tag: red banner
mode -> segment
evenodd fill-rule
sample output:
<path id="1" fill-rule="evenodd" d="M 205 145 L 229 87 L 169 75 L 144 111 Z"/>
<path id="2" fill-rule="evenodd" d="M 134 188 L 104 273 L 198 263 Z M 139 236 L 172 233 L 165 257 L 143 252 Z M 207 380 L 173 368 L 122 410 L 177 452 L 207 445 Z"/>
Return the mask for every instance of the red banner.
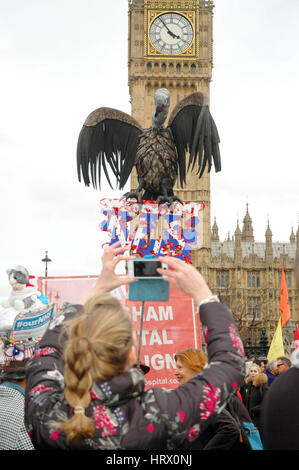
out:
<path id="1" fill-rule="evenodd" d="M 80 301 L 80 300 L 93 285 L 98 277 L 95 275 L 93 276 L 86 276 L 52 277 L 38 277 L 37 281 L 38 285 L 38 290 L 43 294 L 48 297 L 49 303 L 54 304 L 55 306 L 55 312 L 58 313 L 65 302 L 76 303 Z"/>
<path id="2" fill-rule="evenodd" d="M 145 375 L 147 387 L 159 386 L 170 389 L 178 387 L 178 382 L 174 375 L 175 365 L 174 355 L 178 351 L 189 348 L 201 348 L 201 339 L 199 315 L 195 314 L 193 301 L 188 296 L 170 284 L 170 293 L 168 302 L 148 301 L 144 303 L 144 316 L 142 334 L 142 342 L 140 358 L 141 362 L 150 367 L 150 371 Z M 139 345 L 141 316 L 142 310 L 142 302 L 134 302 L 127 300 L 127 305 L 130 309 L 133 326 L 137 336 L 137 345 Z"/>
<path id="3" fill-rule="evenodd" d="M 171 389 L 178 387 L 178 382 L 174 375 L 175 365 L 174 354 L 178 351 L 189 348 L 201 348 L 201 335 L 199 315 L 195 313 L 193 300 L 174 286 L 170 285 L 170 293 L 168 302 L 146 301 L 144 305 L 143 327 L 141 336 L 142 342 L 140 357 L 141 363 L 149 366 L 150 370 L 145 376 L 147 388 L 155 386 Z M 38 288 L 43 294 L 48 296 L 49 302 L 55 304 L 57 314 L 64 302 L 77 303 L 96 282 L 97 276 L 76 276 L 74 277 L 56 277 L 38 278 Z M 139 344 L 140 328 L 142 309 L 142 302 L 128 300 L 127 289 L 123 286 L 111 293 L 130 309 L 133 327 L 137 337 L 137 347 Z"/>

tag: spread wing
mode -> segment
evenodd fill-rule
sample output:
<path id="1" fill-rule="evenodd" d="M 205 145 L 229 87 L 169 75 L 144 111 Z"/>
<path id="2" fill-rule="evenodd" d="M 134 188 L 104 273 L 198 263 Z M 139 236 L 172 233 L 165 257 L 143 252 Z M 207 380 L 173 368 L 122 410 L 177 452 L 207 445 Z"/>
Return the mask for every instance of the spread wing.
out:
<path id="1" fill-rule="evenodd" d="M 142 132 L 142 128 L 136 120 L 128 114 L 112 108 L 101 107 L 91 113 L 87 118 L 82 128 L 78 139 L 77 150 L 77 168 L 79 181 L 81 181 L 81 174 L 85 185 L 89 186 L 91 181 L 94 188 L 101 188 L 101 184 L 102 170 L 111 188 L 114 189 L 110 183 L 109 169 L 111 170 L 116 179 L 117 184 L 121 190 L 129 177 L 135 162 L 136 153 L 138 142 L 138 136 Z"/>
<path id="2" fill-rule="evenodd" d="M 204 94 L 197 92 L 189 95 L 180 101 L 173 110 L 169 118 L 168 125 L 171 129 L 176 147 L 177 151 L 179 171 L 179 176 L 181 187 L 186 183 L 186 152 L 189 152 L 188 171 L 191 165 L 193 170 L 195 166 L 200 179 L 207 165 L 210 172 L 213 160 L 216 172 L 221 171 L 221 163 L 219 147 L 220 138 L 215 123 L 210 113 L 208 106 L 204 105 Z"/>

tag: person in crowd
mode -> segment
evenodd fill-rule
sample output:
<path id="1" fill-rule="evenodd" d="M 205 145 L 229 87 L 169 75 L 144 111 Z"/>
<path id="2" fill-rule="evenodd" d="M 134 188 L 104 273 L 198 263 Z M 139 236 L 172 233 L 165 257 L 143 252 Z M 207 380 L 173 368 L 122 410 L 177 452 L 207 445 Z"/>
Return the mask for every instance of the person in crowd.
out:
<path id="1" fill-rule="evenodd" d="M 175 355 L 176 368 L 174 374 L 180 384 L 186 383 L 190 378 L 203 369 L 208 362 L 208 359 L 205 353 L 202 350 L 190 348 L 185 350 L 177 352 Z"/>
<path id="2" fill-rule="evenodd" d="M 25 385 L 26 387 L 25 371 L 27 360 L 20 361 L 14 361 L 1 363 L 0 406 L 0 450 L 34 450 L 34 447 L 25 427 L 24 418 Z"/>
<path id="3" fill-rule="evenodd" d="M 262 424 L 260 418 L 262 403 L 267 392 L 269 387 L 268 384 L 268 380 L 266 374 L 262 373 L 260 368 L 257 364 L 253 363 L 250 368 L 248 377 L 246 377 L 244 385 L 241 387 L 240 391 L 243 401 L 243 402 L 246 407 L 253 422 L 259 431 L 262 439 Z"/>
<path id="4" fill-rule="evenodd" d="M 265 356 L 261 356 L 258 358 L 260 362 L 261 372 L 265 373 L 268 361 L 266 357 Z"/>
<path id="5" fill-rule="evenodd" d="M 268 385 L 270 386 L 275 378 L 277 377 L 277 361 L 275 360 L 271 360 L 273 361 L 268 362 L 266 368 L 265 374 L 267 375 L 268 381 Z"/>
<path id="6" fill-rule="evenodd" d="M 282 357 L 278 357 L 276 361 L 276 365 L 279 376 L 280 375 L 286 372 L 292 365 L 291 360 L 284 356 L 280 356 Z"/>
<path id="7" fill-rule="evenodd" d="M 192 298 L 199 309 L 207 344 L 209 364 L 204 370 L 174 390 L 166 390 L 162 388 L 152 388 L 145 391 L 145 378 L 142 372 L 136 368 L 136 350 L 130 315 L 117 299 L 108 293 L 119 286 L 135 281 L 115 274 L 114 269 L 119 261 L 128 258 L 121 253 L 130 247 L 123 247 L 117 242 L 105 249 L 102 259 L 102 271 L 95 285 L 86 294 L 79 305 L 66 303 L 39 343 L 37 351 L 27 370 L 25 420 L 27 428 L 32 434 L 32 440 L 36 449 L 156 449 L 188 449 L 225 405 L 233 392 L 244 379 L 244 353 L 241 340 L 231 313 L 212 293 L 200 273 L 191 265 L 173 257 L 165 257 L 158 259 L 169 266 L 170 270 L 158 269 L 159 274 Z"/>
<path id="8" fill-rule="evenodd" d="M 230 450 L 242 451 L 246 451 L 251 450 L 251 446 L 247 437 L 246 433 L 242 427 L 242 423 L 252 423 L 252 420 L 246 407 L 243 403 L 242 398 L 238 390 L 236 390 L 226 406 L 226 409 L 230 414 L 237 422 L 239 426 L 239 438 L 234 444 L 233 448 Z"/>
<path id="9" fill-rule="evenodd" d="M 245 378 L 249 376 L 249 372 L 251 365 L 252 367 L 253 361 L 255 359 L 248 359 L 248 357 L 245 361 Z"/>
<path id="10" fill-rule="evenodd" d="M 272 384 L 265 398 L 262 409 L 262 416 L 264 432 L 264 446 L 265 450 L 299 450 L 299 412 L 298 401 L 299 379 L 299 347 L 292 353 L 291 360 L 292 366 L 288 367 L 283 373 L 279 371 L 279 375 Z M 299 292 L 299 253 L 297 249 L 295 261 L 295 273 L 297 288 Z M 276 360 L 279 365 L 283 361 L 281 357 Z M 283 370 L 283 365 L 277 368 Z"/>
<path id="11" fill-rule="evenodd" d="M 257 365 L 261 368 L 261 366 L 262 364 L 260 359 L 256 358 L 252 358 L 252 363 L 256 364 Z"/>
<path id="12" fill-rule="evenodd" d="M 199 437 L 190 448 L 194 450 L 232 450 L 239 441 L 239 429 L 236 425 L 235 421 L 227 410 L 224 410 L 219 413 L 211 424 L 201 433 Z M 187 382 L 196 374 L 203 370 L 209 360 L 202 350 L 190 348 L 185 350 L 180 351 L 175 354 L 176 368 L 174 373 L 180 385 Z"/>

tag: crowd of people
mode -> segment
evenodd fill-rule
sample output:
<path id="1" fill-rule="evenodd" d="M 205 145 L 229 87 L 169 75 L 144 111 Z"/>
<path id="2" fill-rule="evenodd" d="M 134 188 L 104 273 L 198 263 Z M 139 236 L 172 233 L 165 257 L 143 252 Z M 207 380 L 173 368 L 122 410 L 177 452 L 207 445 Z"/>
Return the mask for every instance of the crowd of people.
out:
<path id="1" fill-rule="evenodd" d="M 242 342 L 231 313 L 212 292 L 203 277 L 193 266 L 173 257 L 162 257 L 169 270 L 158 269 L 163 277 L 193 299 L 198 309 L 207 348 L 207 355 L 201 350 L 191 348 L 175 353 L 176 369 L 174 373 L 180 384 L 174 389 L 152 388 L 145 390 L 145 375 L 149 368 L 137 366 L 136 342 L 129 313 L 110 292 L 121 284 L 130 284 L 135 280 L 115 274 L 115 268 L 119 261 L 133 258 L 123 255 L 124 247 L 118 242 L 105 249 L 102 259 L 102 271 L 96 283 L 78 304 L 65 304 L 36 347 L 33 358 L 1 363 L 0 406 L 0 450 L 39 450 L 50 449 L 73 450 L 101 449 L 156 450 L 255 450 L 252 441 L 253 432 L 257 436 L 259 449 L 272 450 L 299 449 L 299 423 L 296 400 L 299 377 L 299 351 L 295 350 L 291 358 L 280 357 L 269 363 L 265 357 L 245 359 Z M 294 264 L 299 288 L 299 254 Z"/>

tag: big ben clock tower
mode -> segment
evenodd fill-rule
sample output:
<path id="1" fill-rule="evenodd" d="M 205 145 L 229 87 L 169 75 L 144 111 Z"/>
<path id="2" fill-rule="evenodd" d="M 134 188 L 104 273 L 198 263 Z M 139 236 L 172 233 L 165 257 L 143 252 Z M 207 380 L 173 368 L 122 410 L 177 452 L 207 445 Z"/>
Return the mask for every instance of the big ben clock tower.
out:
<path id="1" fill-rule="evenodd" d="M 167 88 L 170 93 L 170 113 L 179 100 L 191 93 L 198 91 L 203 92 L 209 105 L 209 94 L 213 63 L 213 0 L 170 0 L 166 1 L 148 0 L 129 0 L 128 74 L 132 114 L 144 127 L 151 127 L 151 117 L 154 110 L 154 91 L 159 88 Z M 210 177 L 206 170 L 200 180 L 195 173 L 187 175 L 186 185 L 182 189 L 177 182 L 175 194 L 183 201 L 203 202 L 205 206 L 203 214 L 203 249 L 193 252 L 193 264 L 198 267 L 202 265 L 202 261 L 210 262 Z M 132 172 L 131 185 L 132 191 L 138 187 L 136 173 Z"/>

